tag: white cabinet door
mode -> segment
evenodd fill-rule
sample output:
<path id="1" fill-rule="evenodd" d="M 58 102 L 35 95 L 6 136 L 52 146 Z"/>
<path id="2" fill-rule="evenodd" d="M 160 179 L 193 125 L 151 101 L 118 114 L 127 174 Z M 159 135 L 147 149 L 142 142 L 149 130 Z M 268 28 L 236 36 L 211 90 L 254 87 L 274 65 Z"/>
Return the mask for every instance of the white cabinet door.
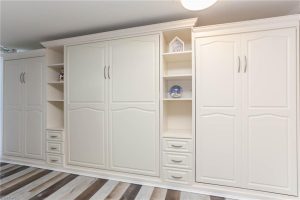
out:
<path id="1" fill-rule="evenodd" d="M 293 195 L 297 195 L 297 183 L 296 124 L 296 76 L 296 29 L 291 28 L 245 34 L 242 37 L 244 53 L 247 65 L 243 68 L 244 84 L 243 105 L 244 103 L 243 121 L 245 156 L 244 162 L 245 166 L 246 183 L 248 188 L 279 193 Z"/>
<path id="2" fill-rule="evenodd" d="M 110 76 L 109 83 L 110 92 L 109 107 L 109 129 L 110 151 L 110 168 L 114 170 L 154 176 L 158 176 L 159 162 L 159 75 L 159 35 L 152 35 L 111 41 L 109 46 L 110 60 L 110 68 L 109 72 Z"/>
<path id="3" fill-rule="evenodd" d="M 217 37 L 196 39 L 196 106 L 196 181 L 199 182 L 233 186 L 239 186 L 241 183 L 241 88 L 241 69 L 239 57 L 240 57 L 240 35 L 230 35 Z"/>
<path id="4" fill-rule="evenodd" d="M 107 96 L 105 74 L 104 75 L 106 58 L 106 43 L 92 43 L 83 45 L 69 46 L 66 50 L 66 59 L 67 103 L 67 123 L 68 151 L 67 160 L 68 164 L 75 165 L 98 168 L 105 168 L 105 161 L 107 126 Z"/>
<path id="5" fill-rule="evenodd" d="M 44 146 L 44 111 L 43 113 L 44 106 L 44 89 L 44 72 L 45 64 L 44 57 L 38 57 L 34 58 L 25 59 L 23 63 L 25 68 L 24 80 L 25 97 L 24 99 L 25 103 L 24 110 L 25 129 L 24 134 L 24 143 L 25 141 L 24 151 L 25 157 L 31 158 L 42 159 L 44 158 L 45 147 Z"/>
<path id="6" fill-rule="evenodd" d="M 23 138 L 24 114 L 23 109 L 23 100 L 24 96 L 23 89 L 24 85 L 21 81 L 22 75 L 24 69 L 22 65 L 22 60 L 13 60 L 11 61 L 5 61 L 4 64 L 4 122 L 3 127 L 4 125 L 3 144 L 3 151 L 5 155 L 19 156 L 23 156 L 23 144 L 22 146 Z"/>

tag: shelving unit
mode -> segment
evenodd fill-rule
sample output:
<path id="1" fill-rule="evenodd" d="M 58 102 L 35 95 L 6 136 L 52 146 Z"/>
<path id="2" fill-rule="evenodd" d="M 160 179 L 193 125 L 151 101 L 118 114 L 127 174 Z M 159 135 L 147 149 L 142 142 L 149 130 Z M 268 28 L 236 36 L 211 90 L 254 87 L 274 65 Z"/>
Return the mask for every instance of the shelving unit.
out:
<path id="1" fill-rule="evenodd" d="M 161 57 L 162 61 L 161 86 L 161 100 L 163 108 L 162 115 L 162 125 L 161 134 L 162 138 L 172 138 L 176 139 L 181 138 L 192 138 L 193 135 L 192 130 L 192 113 L 193 97 L 192 82 L 193 78 L 192 67 L 192 56 L 191 33 L 191 28 L 185 29 L 168 31 L 162 33 L 162 52 Z M 184 50 L 181 52 L 169 52 L 169 44 L 175 37 L 179 37 L 184 43 Z M 169 95 L 168 90 L 174 85 L 180 85 L 183 89 L 182 97 L 178 98 L 173 98 Z"/>
<path id="2" fill-rule="evenodd" d="M 63 47 L 56 47 L 52 48 L 47 48 L 47 61 L 48 65 L 47 66 L 47 129 L 50 130 L 59 131 L 64 130 L 64 81 L 59 81 L 59 76 L 60 72 L 64 71 L 64 53 Z"/>

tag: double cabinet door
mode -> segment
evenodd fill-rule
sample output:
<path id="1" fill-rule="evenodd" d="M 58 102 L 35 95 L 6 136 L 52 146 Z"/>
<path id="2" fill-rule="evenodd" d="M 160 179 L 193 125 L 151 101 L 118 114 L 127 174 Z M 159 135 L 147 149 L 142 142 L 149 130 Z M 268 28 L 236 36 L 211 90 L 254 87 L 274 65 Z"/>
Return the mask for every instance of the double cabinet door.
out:
<path id="1" fill-rule="evenodd" d="M 13 156 L 19 156 L 28 158 L 43 159 L 44 157 L 44 134 L 43 127 L 44 123 L 43 100 L 44 96 L 43 93 L 44 61 L 44 57 L 38 57 L 36 58 L 32 58 L 4 61 L 4 120 L 3 149 L 4 155 Z"/>
<path id="2" fill-rule="evenodd" d="M 159 147 L 159 101 L 159 84 L 159 35 L 151 35 L 101 42 L 70 46 L 66 47 L 66 56 L 67 68 L 66 72 L 67 90 L 67 127 L 68 147 L 67 162 L 71 165 L 113 170 L 154 176 L 158 175 Z"/>
<path id="3" fill-rule="evenodd" d="M 294 28 L 275 30 L 196 39 L 196 93 L 197 98 L 196 109 L 196 182 L 208 183 L 293 195 L 297 195 L 297 163 L 296 136 L 297 118 L 296 107 L 297 103 L 296 32 Z"/>

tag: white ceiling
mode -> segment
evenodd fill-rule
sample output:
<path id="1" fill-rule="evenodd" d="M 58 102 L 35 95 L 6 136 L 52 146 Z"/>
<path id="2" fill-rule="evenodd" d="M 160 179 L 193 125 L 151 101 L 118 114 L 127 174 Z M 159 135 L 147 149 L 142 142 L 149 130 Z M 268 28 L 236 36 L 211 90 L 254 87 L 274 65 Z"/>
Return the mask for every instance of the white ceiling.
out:
<path id="1" fill-rule="evenodd" d="M 300 14 L 300 0 L 220 0 L 213 6 L 203 11 L 192 12 L 184 9 L 178 0 L 124 0 L 72 1 L 5 1 L 1 0 L 1 30 L 0 34 L 1 44 L 7 47 L 14 48 L 32 49 L 41 47 L 38 42 L 94 33 L 108 30 L 126 28 L 136 26 L 169 21 L 193 17 L 199 17 L 199 21 L 201 25 L 205 25 L 269 17 L 293 14 Z"/>

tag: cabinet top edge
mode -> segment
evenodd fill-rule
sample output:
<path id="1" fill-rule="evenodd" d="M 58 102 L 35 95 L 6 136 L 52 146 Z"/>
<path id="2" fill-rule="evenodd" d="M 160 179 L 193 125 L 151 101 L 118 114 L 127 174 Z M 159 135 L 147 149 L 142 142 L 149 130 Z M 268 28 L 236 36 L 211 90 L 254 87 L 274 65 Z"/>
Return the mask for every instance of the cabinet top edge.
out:
<path id="1" fill-rule="evenodd" d="M 1 54 L 1 57 L 3 57 L 3 60 L 6 61 L 11 60 L 15 60 L 27 58 L 40 57 L 42 57 L 46 55 L 46 50 L 44 49 L 39 49 L 35 50 L 30 50 L 22 52 L 12 53 L 7 53 Z"/>
<path id="2" fill-rule="evenodd" d="M 202 34 L 204 35 L 208 32 L 221 31 L 228 30 L 232 30 L 231 32 L 235 32 L 234 29 L 237 32 L 241 32 L 241 28 L 242 29 L 246 32 L 250 29 L 259 29 L 274 28 L 282 26 L 290 26 L 299 27 L 300 19 L 300 14 L 294 14 L 296 15 L 291 15 L 281 16 L 277 17 L 265 18 L 250 20 L 234 22 L 219 24 L 203 26 L 194 27 L 193 30 L 193 34 L 200 35 L 198 34 Z"/>
<path id="3" fill-rule="evenodd" d="M 123 29 L 118 29 L 110 31 L 102 32 L 98 33 L 79 36 L 74 37 L 66 38 L 50 41 L 41 42 L 42 45 L 47 48 L 74 44 L 82 42 L 90 42 L 100 40 L 107 40 L 114 39 L 122 37 L 128 37 L 140 34 L 153 33 L 158 33 L 162 31 L 172 30 L 179 29 L 190 28 L 192 29 L 196 24 L 198 20 L 198 18 L 188 18 L 190 19 L 186 19 L 180 20 L 154 24 Z"/>

